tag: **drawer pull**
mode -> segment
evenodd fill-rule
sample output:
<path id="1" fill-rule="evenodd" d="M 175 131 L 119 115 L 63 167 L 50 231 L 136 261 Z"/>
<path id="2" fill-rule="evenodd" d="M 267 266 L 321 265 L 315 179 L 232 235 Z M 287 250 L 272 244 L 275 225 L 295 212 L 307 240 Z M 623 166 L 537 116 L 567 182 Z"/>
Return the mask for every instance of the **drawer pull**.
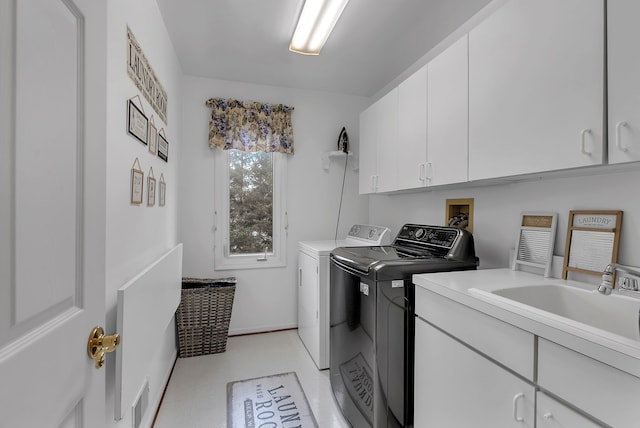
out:
<path id="1" fill-rule="evenodd" d="M 513 416 L 515 421 L 518 422 L 523 422 L 525 418 L 518 416 L 518 401 L 525 396 L 524 393 L 517 393 L 513 398 Z"/>
<path id="2" fill-rule="evenodd" d="M 546 420 L 549 420 L 553 419 L 553 414 L 550 412 L 546 412 L 548 413 L 543 414 L 543 418 Z"/>

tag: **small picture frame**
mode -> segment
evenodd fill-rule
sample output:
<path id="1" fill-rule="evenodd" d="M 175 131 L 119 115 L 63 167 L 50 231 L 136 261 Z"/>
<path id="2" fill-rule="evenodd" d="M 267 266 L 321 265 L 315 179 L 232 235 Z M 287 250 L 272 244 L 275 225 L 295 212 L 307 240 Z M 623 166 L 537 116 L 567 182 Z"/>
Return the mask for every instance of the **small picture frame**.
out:
<path id="1" fill-rule="evenodd" d="M 149 151 L 153 156 L 157 155 L 158 147 L 158 133 L 157 129 L 155 125 L 152 121 L 149 122 L 148 139 L 148 147 Z"/>
<path id="2" fill-rule="evenodd" d="M 143 192 L 144 174 L 140 167 L 139 160 L 136 158 L 133 166 L 131 170 L 131 204 L 138 205 L 142 204 L 143 198 Z M 137 163 L 138 168 L 135 167 Z"/>
<path id="3" fill-rule="evenodd" d="M 156 186 L 156 180 L 153 171 L 153 167 L 150 167 L 148 174 L 147 183 L 147 206 L 155 206 Z"/>
<path id="4" fill-rule="evenodd" d="M 128 99 L 127 133 L 135 138 L 143 144 L 147 145 L 147 137 L 149 122 L 146 116 L 140 108 L 134 103 L 132 99 Z"/>
<path id="5" fill-rule="evenodd" d="M 166 184 L 162 179 L 159 184 L 159 204 L 160 208 L 165 206 L 166 196 Z"/>
<path id="6" fill-rule="evenodd" d="M 157 151 L 158 157 L 165 161 L 166 162 L 168 162 L 168 156 L 169 144 L 163 134 L 159 132 L 158 135 L 158 147 Z"/>
<path id="7" fill-rule="evenodd" d="M 155 204 L 155 194 L 156 194 L 155 190 L 156 182 L 155 178 L 149 177 L 148 178 L 148 184 L 147 182 L 148 190 L 148 198 L 147 205 L 150 206 L 154 206 Z"/>

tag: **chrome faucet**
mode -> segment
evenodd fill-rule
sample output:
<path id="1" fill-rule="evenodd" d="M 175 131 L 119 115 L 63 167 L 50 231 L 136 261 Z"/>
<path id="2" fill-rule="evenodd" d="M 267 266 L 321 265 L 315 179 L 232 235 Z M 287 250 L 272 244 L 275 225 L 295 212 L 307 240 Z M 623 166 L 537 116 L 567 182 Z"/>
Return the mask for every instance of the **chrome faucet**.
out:
<path id="1" fill-rule="evenodd" d="M 613 287 L 613 275 L 616 270 L 627 273 L 634 276 L 640 277 L 640 272 L 635 270 L 624 267 L 616 263 L 610 263 L 604 269 L 602 277 L 602 281 L 598 288 L 598 292 L 605 295 L 611 294 Z M 637 280 L 628 277 L 624 279 L 622 287 L 623 288 L 634 291 L 638 291 Z"/>

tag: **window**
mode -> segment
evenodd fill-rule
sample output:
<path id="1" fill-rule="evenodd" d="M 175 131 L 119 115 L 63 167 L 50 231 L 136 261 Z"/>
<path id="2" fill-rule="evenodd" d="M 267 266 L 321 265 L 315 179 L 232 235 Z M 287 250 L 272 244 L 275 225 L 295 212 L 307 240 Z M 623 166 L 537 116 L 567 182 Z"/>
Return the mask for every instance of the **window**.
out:
<path id="1" fill-rule="evenodd" d="M 216 150 L 215 199 L 215 270 L 285 266 L 286 262 L 286 233 L 287 221 L 284 178 L 286 174 L 286 155 L 270 152 L 248 152 L 232 149 L 228 150 Z"/>

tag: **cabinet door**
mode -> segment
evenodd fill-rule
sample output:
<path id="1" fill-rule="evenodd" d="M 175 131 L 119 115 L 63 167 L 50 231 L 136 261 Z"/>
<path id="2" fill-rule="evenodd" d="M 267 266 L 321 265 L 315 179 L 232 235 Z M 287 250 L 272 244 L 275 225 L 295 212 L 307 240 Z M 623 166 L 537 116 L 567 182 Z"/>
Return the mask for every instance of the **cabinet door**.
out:
<path id="1" fill-rule="evenodd" d="M 595 418 L 610 426 L 618 428 L 638 428 L 640 419 L 640 408 L 637 404 L 640 393 L 640 378 L 621 370 L 545 339 L 540 338 L 538 342 L 538 385 L 542 388 L 585 412 Z"/>
<path id="2" fill-rule="evenodd" d="M 537 409 L 536 414 L 537 424 L 537 428 L 561 428 L 565 427 L 598 428 L 603 426 L 594 422 L 552 398 L 541 392 L 537 392 Z"/>
<path id="3" fill-rule="evenodd" d="M 317 363 L 319 356 L 319 346 L 320 336 L 318 320 L 318 259 L 312 257 L 300 250 L 298 260 L 298 333 L 313 359 Z"/>
<path id="4" fill-rule="evenodd" d="M 608 0 L 607 7 L 608 78 L 609 146 L 609 163 L 619 163 L 640 160 L 640 93 L 640 54 L 637 50 L 637 42 L 640 38 L 640 27 L 636 19 L 640 14 L 640 3 L 636 0 Z"/>
<path id="5" fill-rule="evenodd" d="M 428 63 L 428 81 L 427 99 L 428 123 L 427 127 L 428 135 L 427 157 L 428 161 L 426 171 L 427 185 L 437 185 L 464 182 L 468 180 L 468 36 L 464 37 L 452 45 Z"/>
<path id="6" fill-rule="evenodd" d="M 409 189 L 425 186 L 425 164 L 427 160 L 427 67 L 425 66 L 404 81 L 398 87 L 398 119 L 397 152 L 398 174 L 396 185 L 396 189 Z"/>
<path id="7" fill-rule="evenodd" d="M 469 176 L 471 180 L 563 169 L 603 163 L 604 73 L 604 0 L 510 0 L 469 33 Z"/>
<path id="8" fill-rule="evenodd" d="M 377 111 L 378 106 L 374 104 L 362 112 L 360 116 L 359 164 L 359 194 L 369 194 L 375 192 L 374 184 L 375 180 L 377 156 L 377 133 L 376 129 Z"/>
<path id="9" fill-rule="evenodd" d="M 397 188 L 398 157 L 399 146 L 398 131 L 398 88 L 396 87 L 378 101 L 375 110 L 377 151 L 376 174 L 376 179 L 375 188 L 376 192 L 385 192 L 399 189 Z"/>
<path id="10" fill-rule="evenodd" d="M 483 428 L 534 427 L 534 414 L 535 392 L 533 387 L 474 351 L 421 320 L 417 318 L 415 337 L 415 403 L 414 420 L 416 428 L 427 427 L 466 427 Z"/>

